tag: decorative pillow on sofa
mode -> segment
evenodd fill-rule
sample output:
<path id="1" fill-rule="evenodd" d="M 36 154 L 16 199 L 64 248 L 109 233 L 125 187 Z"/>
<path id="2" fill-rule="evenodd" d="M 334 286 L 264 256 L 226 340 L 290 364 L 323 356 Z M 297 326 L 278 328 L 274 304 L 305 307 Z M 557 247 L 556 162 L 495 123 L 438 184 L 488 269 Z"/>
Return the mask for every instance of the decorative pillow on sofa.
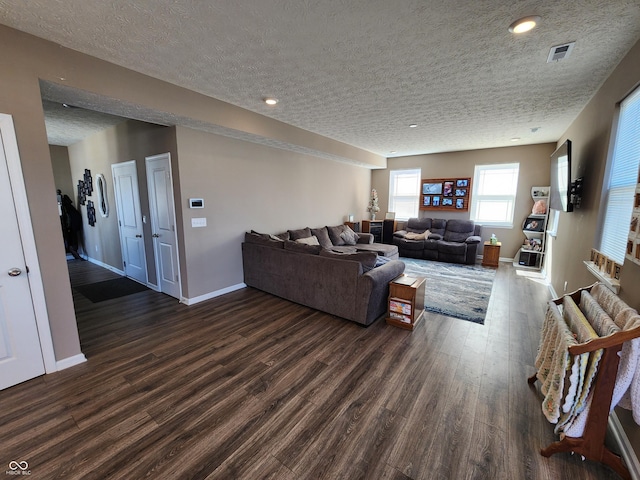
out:
<path id="1" fill-rule="evenodd" d="M 298 241 L 288 240 L 284 242 L 284 249 L 292 251 L 299 253 L 318 255 L 322 249 L 322 248 L 319 244 L 313 245 Z"/>
<path id="2" fill-rule="evenodd" d="M 356 245 L 356 244 L 358 240 L 358 236 L 349 226 L 345 225 L 344 231 L 340 234 L 340 238 L 343 240 L 345 245 Z"/>
<path id="3" fill-rule="evenodd" d="M 340 246 L 345 245 L 344 239 L 342 239 L 340 235 L 345 231 L 345 225 L 340 225 L 336 226 L 327 226 L 326 228 L 331 241 L 333 246 Z"/>
<path id="4" fill-rule="evenodd" d="M 290 237 L 289 239 L 293 241 L 297 240 L 301 238 L 306 238 L 311 237 L 311 231 L 308 227 L 304 227 L 306 228 L 295 230 L 288 230 Z"/>
<path id="5" fill-rule="evenodd" d="M 428 230 L 425 231 L 421 233 L 407 232 L 404 238 L 410 240 L 424 240 L 430 236 L 431 234 L 432 233 Z"/>
<path id="6" fill-rule="evenodd" d="M 362 266 L 363 272 L 367 272 L 375 267 L 379 255 L 375 252 L 368 252 L 362 251 L 354 253 L 342 253 L 336 252 L 329 250 L 323 250 L 320 252 L 320 256 L 340 259 L 354 261 L 358 261 Z"/>
<path id="7" fill-rule="evenodd" d="M 296 239 L 295 242 L 303 244 L 315 246 L 319 246 L 320 244 L 317 237 L 315 236 L 309 236 L 311 237 L 303 238 Z"/>
<path id="8" fill-rule="evenodd" d="M 319 244 L 324 248 L 331 248 L 333 245 L 330 238 L 326 227 L 322 227 L 318 228 L 311 228 L 311 234 L 317 237 Z"/>

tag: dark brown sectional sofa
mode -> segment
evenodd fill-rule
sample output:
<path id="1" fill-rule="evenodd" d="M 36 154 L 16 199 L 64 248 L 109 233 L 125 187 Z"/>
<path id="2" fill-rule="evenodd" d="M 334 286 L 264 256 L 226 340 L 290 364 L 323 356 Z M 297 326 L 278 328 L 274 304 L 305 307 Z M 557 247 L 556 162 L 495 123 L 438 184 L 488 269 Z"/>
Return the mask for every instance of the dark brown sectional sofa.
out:
<path id="1" fill-rule="evenodd" d="M 272 235 L 247 232 L 242 247 L 244 281 L 246 285 L 306 306 L 365 325 L 371 324 L 386 312 L 389 282 L 403 273 L 405 266 L 398 258 L 397 246 L 373 243 L 371 234 L 355 234 L 356 244 L 345 244 L 341 235 L 345 230 L 343 226 L 308 229 L 290 230 L 278 235 Z M 307 241 L 314 235 L 320 245 L 308 245 L 300 241 Z"/>

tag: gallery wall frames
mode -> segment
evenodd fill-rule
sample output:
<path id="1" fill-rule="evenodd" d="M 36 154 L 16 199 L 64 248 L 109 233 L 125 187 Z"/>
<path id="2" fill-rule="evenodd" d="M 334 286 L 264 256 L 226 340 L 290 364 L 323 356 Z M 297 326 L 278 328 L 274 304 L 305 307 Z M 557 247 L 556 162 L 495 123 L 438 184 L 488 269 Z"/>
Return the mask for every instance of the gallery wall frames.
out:
<path id="1" fill-rule="evenodd" d="M 420 210 L 438 210 L 461 211 L 468 211 L 469 207 L 471 192 L 471 177 L 459 177 L 457 178 L 431 179 L 422 179 L 421 184 Z"/>

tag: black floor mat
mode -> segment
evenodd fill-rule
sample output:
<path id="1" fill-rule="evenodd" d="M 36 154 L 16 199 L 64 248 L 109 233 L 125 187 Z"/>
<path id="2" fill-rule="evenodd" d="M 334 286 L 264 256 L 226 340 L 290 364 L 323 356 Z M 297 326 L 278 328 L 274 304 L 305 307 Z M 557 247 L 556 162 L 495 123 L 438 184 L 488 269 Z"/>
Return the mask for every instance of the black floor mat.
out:
<path id="1" fill-rule="evenodd" d="M 147 287 L 126 277 L 90 284 L 80 285 L 73 288 L 94 303 L 96 303 L 148 290 Z"/>

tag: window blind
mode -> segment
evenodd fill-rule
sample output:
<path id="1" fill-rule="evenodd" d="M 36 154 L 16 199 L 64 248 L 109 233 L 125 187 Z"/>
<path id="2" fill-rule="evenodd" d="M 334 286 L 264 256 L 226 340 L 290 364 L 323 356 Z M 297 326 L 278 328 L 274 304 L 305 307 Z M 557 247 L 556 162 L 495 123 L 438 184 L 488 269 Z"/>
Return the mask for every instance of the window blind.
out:
<path id="1" fill-rule="evenodd" d="M 407 220 L 410 218 L 418 217 L 418 210 L 419 202 L 421 169 L 411 169 L 409 170 L 394 170 L 390 171 L 389 197 L 389 212 L 395 212 L 395 218 L 398 220 Z"/>
<path id="2" fill-rule="evenodd" d="M 640 88 L 637 88 L 631 95 L 621 102 L 620 106 L 619 117 L 606 194 L 604 205 L 604 219 L 599 250 L 618 263 L 623 264 L 629 230 L 629 223 L 632 213 L 635 188 L 638 182 L 638 173 L 640 161 Z"/>

